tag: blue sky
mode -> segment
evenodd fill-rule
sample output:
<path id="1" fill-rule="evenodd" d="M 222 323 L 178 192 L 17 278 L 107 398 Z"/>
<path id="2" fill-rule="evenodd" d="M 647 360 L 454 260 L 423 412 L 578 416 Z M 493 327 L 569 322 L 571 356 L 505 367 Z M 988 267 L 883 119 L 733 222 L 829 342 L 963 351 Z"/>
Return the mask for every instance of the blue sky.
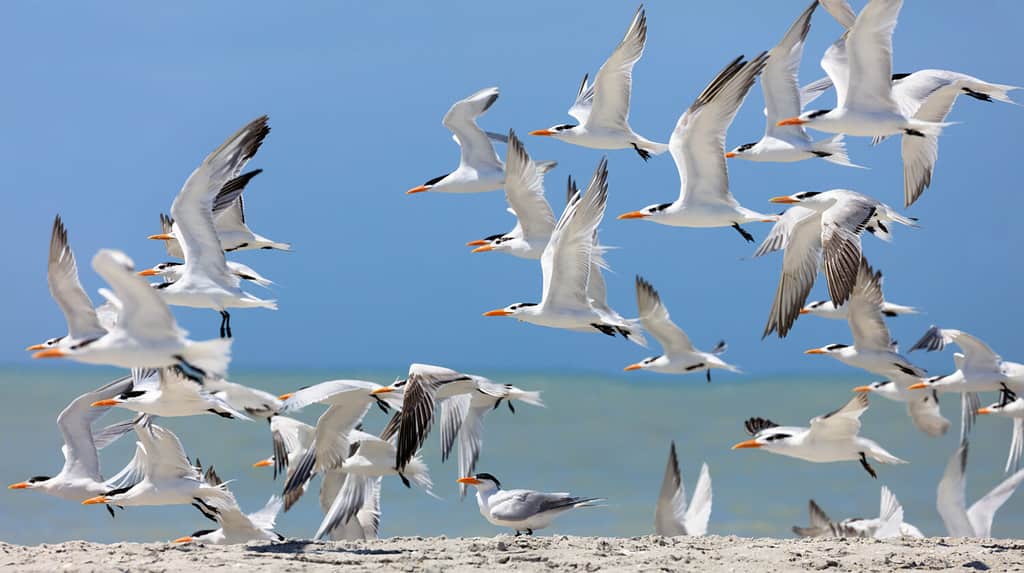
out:
<path id="1" fill-rule="evenodd" d="M 146 241 L 191 169 L 228 135 L 253 117 L 269 113 L 272 132 L 252 166 L 265 169 L 246 192 L 248 221 L 257 232 L 294 244 L 294 253 L 248 252 L 236 257 L 278 282 L 279 311 L 253 310 L 234 313 L 235 369 L 274 367 L 398 367 L 415 360 L 466 368 L 614 371 L 651 353 L 619 339 L 546 329 L 479 314 L 513 302 L 539 300 L 539 264 L 500 255 L 470 255 L 464 242 L 512 228 L 501 192 L 464 196 L 402 192 L 456 166 L 458 150 L 439 121 L 451 103 L 483 87 L 498 85 L 502 96 L 480 123 L 488 130 L 525 132 L 562 122 L 584 72 L 594 73 L 625 32 L 636 3 L 549 2 L 465 3 L 336 2 L 210 2 L 65 4 L 58 13 L 38 1 L 7 3 L 0 46 L 7 55 L 0 98 L 3 210 L 5 328 L 0 329 L 0 363 L 26 365 L 25 345 L 65 332 L 64 321 L 45 288 L 46 251 L 53 215 L 60 213 L 68 227 L 85 286 L 95 299 L 101 283 L 88 265 L 93 253 L 104 246 L 124 249 L 141 268 L 166 259 L 161 243 Z M 898 229 L 892 245 L 867 237 L 865 254 L 885 272 L 888 299 L 922 308 L 927 314 L 890 321 L 894 336 L 907 347 L 932 323 L 973 332 L 1012 360 L 1019 337 L 1019 245 L 1019 158 L 1024 109 L 961 99 L 950 118 L 962 124 L 944 134 L 933 186 L 907 214 L 921 218 L 921 230 Z M 804 318 L 787 340 L 760 341 L 782 257 L 749 260 L 752 249 L 731 229 L 680 229 L 613 219 L 613 214 L 676 198 L 679 180 L 668 154 L 644 164 L 631 150 L 609 153 L 610 199 L 601 242 L 619 247 L 607 257 L 616 272 L 608 277 L 610 303 L 625 315 L 635 315 L 633 276 L 639 272 L 658 287 L 675 320 L 705 349 L 724 337 L 730 344 L 728 358 L 752 375 L 786 372 L 841 372 L 843 365 L 800 354 L 804 349 L 851 338 L 845 324 Z M 650 3 L 647 51 L 635 70 L 631 123 L 640 134 L 665 142 L 678 117 L 708 81 L 733 57 L 770 48 L 805 6 L 804 0 Z M 1022 5 L 1006 0 L 985 5 L 949 1 L 907 2 L 895 35 L 895 72 L 933 67 L 962 71 L 996 83 L 1024 84 L 1024 72 L 1017 63 Z M 849 143 L 851 159 L 872 169 L 852 170 L 817 161 L 794 164 L 730 163 L 731 190 L 749 208 L 768 211 L 771 195 L 849 187 L 899 207 L 902 179 L 897 140 L 872 148 L 864 139 Z M 587 181 L 602 152 L 526 136 L 532 156 L 561 162 L 548 178 L 548 194 L 559 211 L 567 175 Z M 820 9 L 814 18 L 801 75 L 804 83 L 822 76 L 816 61 L 840 28 Z M 729 132 L 728 147 L 756 140 L 763 131 L 762 94 L 755 86 Z M 213 311 L 179 310 L 179 319 L 198 339 L 216 336 L 219 318 Z M 949 368 L 949 356 L 928 356 L 921 363 L 937 372 Z M 753 224 L 749 230 L 762 239 L 769 226 Z"/>

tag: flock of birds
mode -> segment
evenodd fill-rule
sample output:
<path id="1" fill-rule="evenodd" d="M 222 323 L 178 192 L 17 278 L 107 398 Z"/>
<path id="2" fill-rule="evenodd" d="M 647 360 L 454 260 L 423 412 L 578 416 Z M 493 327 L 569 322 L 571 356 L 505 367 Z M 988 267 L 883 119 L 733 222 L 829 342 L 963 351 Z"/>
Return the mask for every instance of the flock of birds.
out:
<path id="1" fill-rule="evenodd" d="M 97 309 L 83 290 L 63 222 L 57 216 L 50 243 L 48 275 L 49 290 L 65 315 L 69 333 L 30 347 L 34 358 L 59 358 L 131 369 L 130 374 L 75 399 L 58 416 L 66 464 L 55 477 L 39 476 L 11 485 L 105 508 L 189 503 L 220 526 L 176 540 L 218 544 L 282 538 L 273 529 L 277 514 L 299 501 L 316 475 L 322 476 L 319 498 L 324 517 L 315 538 L 374 539 L 380 526 L 380 480 L 392 475 L 433 495 L 428 469 L 419 451 L 439 417 L 443 462 L 457 449 L 460 494 L 473 485 L 481 514 L 491 523 L 530 535 L 570 509 L 598 505 L 602 499 L 503 487 L 493 474 L 476 472 L 486 415 L 504 403 L 543 406 L 539 393 L 438 366 L 412 364 L 406 378 L 387 385 L 362 380 L 330 380 L 279 397 L 226 380 L 232 340 L 231 308 L 276 308 L 276 303 L 243 291 L 243 281 L 267 287 L 272 281 L 224 255 L 241 249 L 288 250 L 289 246 L 252 232 L 244 215 L 242 193 L 259 170 L 242 172 L 270 131 L 265 115 L 247 124 L 206 157 L 181 188 L 154 239 L 164 241 L 170 261 L 139 272 L 125 253 L 104 248 L 92 258 L 92 267 L 111 287 L 100 291 L 106 302 Z M 645 161 L 667 150 L 675 161 L 682 185 L 677 199 L 619 215 L 679 227 L 732 227 L 748 241 L 754 239 L 742 225 L 759 221 L 774 225 L 754 256 L 783 251 L 781 277 L 763 334 L 785 337 L 802 313 L 848 321 L 854 343 L 825 345 L 805 353 L 826 355 L 885 379 L 859 388 L 850 402 L 800 428 L 753 417 L 744 422 L 751 438 L 735 445 L 819 463 L 856 461 L 874 478 L 872 463 L 907 463 L 858 433 L 870 393 L 905 404 L 913 424 L 931 437 L 945 434 L 951 425 L 938 409 L 940 393 L 961 394 L 961 440 L 939 485 L 937 506 L 951 536 L 989 536 L 994 513 L 1024 479 L 1020 465 L 1024 443 L 1024 365 L 1005 361 L 982 341 L 962 331 L 932 327 L 910 350 L 937 351 L 956 344 L 953 374 L 931 377 L 897 350 L 884 320 L 916 310 L 884 301 L 881 274 L 866 261 L 860 241 L 864 231 L 889 242 L 893 224 L 915 227 L 915 220 L 864 194 L 842 188 L 771 198 L 790 207 L 778 216 L 743 208 L 728 190 L 727 158 L 788 163 L 817 158 L 853 168 L 842 137 L 902 138 L 905 207 L 917 201 L 930 183 L 940 133 L 958 96 L 1013 103 L 1007 95 L 1013 88 L 942 69 L 892 74 L 892 37 L 902 0 L 870 0 L 858 16 L 844 0 L 819 0 L 846 30 L 820 60 L 828 77 L 800 88 L 797 75 L 816 2 L 811 2 L 770 51 L 730 61 L 680 117 L 666 145 L 635 134 L 628 122 L 633 67 L 643 53 L 647 31 L 645 9 L 638 9 L 622 41 L 591 81 L 585 75 L 569 114 L 579 121 L 530 132 L 592 149 L 632 149 Z M 476 122 L 498 98 L 498 89 L 489 87 L 455 103 L 442 120 L 462 150 L 458 169 L 407 191 L 473 193 L 503 189 L 517 223 L 513 230 L 468 243 L 477 252 L 500 252 L 541 262 L 543 286 L 539 303 L 518 302 L 486 313 L 548 327 L 618 336 L 645 346 L 644 330 L 659 342 L 663 353 L 624 367 L 671 374 L 739 370 L 723 360 L 724 341 L 708 352 L 697 349 L 671 318 L 655 287 L 641 277 L 635 278 L 639 319 L 627 319 L 608 306 L 602 270 L 607 269 L 597 237 L 608 194 L 608 162 L 602 158 L 582 193 L 570 177 L 566 207 L 557 218 L 544 194 L 544 176 L 555 164 L 533 160 L 513 130 L 506 135 L 483 131 Z M 285 476 L 283 491 L 255 513 L 244 513 L 215 471 L 190 461 L 177 437 L 155 420 L 205 414 L 243 420 L 268 419 L 273 445 L 272 455 L 254 464 Z M 963 497 L 969 434 L 976 413 L 1013 418 L 1012 444 L 1005 469 L 1011 476 L 969 509 Z M 656 532 L 665 535 L 705 534 L 712 500 L 711 475 L 704 464 L 689 504 L 673 443 L 656 509 Z M 890 490 L 883 486 L 879 518 L 833 521 L 811 500 L 810 526 L 793 528 L 801 536 L 919 536 Z M 761 140 L 725 151 L 725 132 L 758 77 L 765 96 L 766 130 Z M 220 338 L 195 342 L 177 325 L 168 305 L 213 309 L 220 313 Z M 134 458 L 111 478 L 101 477 L 98 451 L 132 430 L 138 438 Z M 362 422 L 373 408 L 394 413 L 380 434 L 365 432 Z M 98 429 L 93 424 L 114 406 L 136 412 L 131 419 Z M 315 403 L 327 407 L 313 427 L 287 416 Z M 808 103 L 832 87 L 839 102 L 834 109 L 803 111 Z M 807 302 L 821 266 L 831 299 Z M 1000 392 L 998 402 L 981 408 L 979 392 Z M 807 128 L 838 134 L 823 141 L 812 140 Z M 504 163 L 495 152 L 495 141 L 508 145 Z"/>

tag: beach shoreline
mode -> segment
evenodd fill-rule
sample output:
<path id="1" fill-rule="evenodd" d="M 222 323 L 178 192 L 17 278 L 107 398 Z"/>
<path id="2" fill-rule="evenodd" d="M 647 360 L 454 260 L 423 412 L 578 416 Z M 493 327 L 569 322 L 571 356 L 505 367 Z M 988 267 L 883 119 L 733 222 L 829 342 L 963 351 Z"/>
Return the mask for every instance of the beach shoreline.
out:
<path id="1" fill-rule="evenodd" d="M 25 546 L 0 543 L 0 568 L 4 571 L 166 571 L 202 568 L 231 567 L 247 571 L 333 571 L 342 566 L 347 571 L 563 571 L 686 570 L 709 572 L 775 573 L 782 571 L 867 571 L 920 570 L 1001 571 L 1024 570 L 1024 541 L 938 538 L 877 541 L 870 539 L 785 539 L 718 536 L 665 538 L 656 536 L 626 538 L 500 535 L 490 538 L 402 537 L 368 541 L 319 542 L 296 540 L 227 546 L 204 546 L 196 544 L 146 543 L 97 544 L 81 541 Z"/>

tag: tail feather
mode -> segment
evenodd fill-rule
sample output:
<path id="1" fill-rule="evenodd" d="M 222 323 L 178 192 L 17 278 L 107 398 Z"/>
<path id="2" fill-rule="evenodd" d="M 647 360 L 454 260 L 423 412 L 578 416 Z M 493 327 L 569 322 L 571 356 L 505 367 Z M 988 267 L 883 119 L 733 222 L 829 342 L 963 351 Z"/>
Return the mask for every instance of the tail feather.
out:
<path id="1" fill-rule="evenodd" d="M 843 133 L 826 140 L 815 142 L 812 147 L 812 151 L 826 161 L 845 166 L 866 169 L 866 167 L 852 163 L 849 158 L 845 146 Z"/>
<path id="2" fill-rule="evenodd" d="M 191 342 L 184 352 L 185 360 L 191 365 L 203 370 L 206 374 L 221 377 L 225 376 L 230 360 L 232 339 L 213 339 L 204 341 Z"/>
<path id="3" fill-rule="evenodd" d="M 527 404 L 541 407 L 545 406 L 541 398 L 539 391 L 525 391 L 517 388 L 509 393 L 508 399 L 513 399 L 521 401 Z"/>
<path id="4" fill-rule="evenodd" d="M 917 119 L 908 120 L 911 129 L 924 135 L 927 136 L 937 137 L 941 135 L 942 130 L 947 127 L 959 124 L 960 122 L 937 122 L 925 121 Z"/>
<path id="5" fill-rule="evenodd" d="M 994 84 L 986 82 L 976 81 L 970 82 L 964 82 L 961 86 L 966 95 L 987 101 L 994 100 L 1016 105 L 1020 105 L 1008 96 L 1008 92 L 1022 88 L 1016 86 L 1001 84 Z"/>
<path id="6" fill-rule="evenodd" d="M 653 155 L 659 155 L 667 151 L 668 151 L 669 145 L 646 140 L 642 140 L 635 145 L 640 148 L 648 152 Z"/>
<path id="7" fill-rule="evenodd" d="M 415 484 L 429 495 L 436 498 L 438 497 L 432 492 L 433 484 L 429 474 L 429 469 L 421 456 L 417 455 L 412 457 L 404 467 L 401 473 L 411 482 Z"/>

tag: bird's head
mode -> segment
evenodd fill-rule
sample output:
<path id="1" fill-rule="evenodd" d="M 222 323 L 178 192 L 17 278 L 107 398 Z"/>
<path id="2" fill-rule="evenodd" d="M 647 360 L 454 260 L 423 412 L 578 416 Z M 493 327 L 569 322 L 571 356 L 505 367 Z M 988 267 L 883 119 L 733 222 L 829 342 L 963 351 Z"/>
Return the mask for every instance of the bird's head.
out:
<path id="1" fill-rule="evenodd" d="M 557 138 L 563 138 L 567 136 L 571 136 L 575 134 L 574 128 L 578 126 L 574 124 L 558 124 L 546 129 L 535 130 L 528 133 L 531 135 L 538 136 L 549 136 Z"/>
<path id="2" fill-rule="evenodd" d="M 663 203 L 659 204 L 653 204 L 636 211 L 633 211 L 621 214 L 616 218 L 621 220 L 628 219 L 641 219 L 654 218 L 665 213 L 668 208 L 672 206 L 672 203 Z"/>
<path id="3" fill-rule="evenodd" d="M 797 116 L 784 119 L 777 122 L 777 126 L 800 126 L 809 125 L 813 126 L 815 123 L 819 123 L 823 121 L 822 117 L 829 113 L 832 109 L 825 109 L 821 110 L 814 110 L 806 111 Z"/>
<path id="4" fill-rule="evenodd" d="M 658 365 L 660 360 L 664 358 L 664 356 L 655 356 L 646 358 L 638 362 L 629 365 L 624 368 L 624 371 L 630 371 L 649 368 Z"/>
<path id="5" fill-rule="evenodd" d="M 473 476 L 460 478 L 456 481 L 461 484 L 472 485 L 477 488 L 478 491 L 486 491 L 495 490 L 500 488 L 500 482 L 494 475 L 487 473 L 478 473 Z"/>
<path id="6" fill-rule="evenodd" d="M 814 207 L 817 203 L 821 202 L 820 198 L 821 192 L 808 191 L 786 196 L 780 196 L 772 197 L 768 202 L 780 204 L 799 204 L 810 207 Z"/>
<path id="7" fill-rule="evenodd" d="M 13 490 L 22 489 L 33 489 L 41 486 L 52 478 L 48 476 L 33 476 L 27 480 L 9 485 L 8 488 Z"/>
<path id="8" fill-rule="evenodd" d="M 407 195 L 411 194 L 415 194 L 428 191 L 437 185 L 443 180 L 451 173 L 436 177 L 427 181 L 423 184 L 412 188 L 405 192 Z"/>
<path id="9" fill-rule="evenodd" d="M 528 313 L 536 307 L 538 303 L 531 303 L 522 302 L 512 304 L 500 309 L 493 310 L 483 313 L 483 316 L 514 316 Z"/>
<path id="10" fill-rule="evenodd" d="M 150 268 L 138 272 L 139 275 L 147 277 L 154 276 L 164 276 L 172 273 L 182 268 L 182 263 L 176 262 L 162 262 Z"/>
<path id="11" fill-rule="evenodd" d="M 849 347 L 849 345 L 843 344 L 829 344 L 819 348 L 808 349 L 803 353 L 808 354 L 821 354 L 832 355 L 841 353 L 845 349 Z"/>
<path id="12" fill-rule="evenodd" d="M 126 402 L 137 401 L 141 398 L 145 397 L 149 398 L 149 393 L 145 390 L 130 390 L 123 392 L 114 398 L 96 401 L 91 404 L 92 407 L 104 407 L 117 406 Z"/>
<path id="13" fill-rule="evenodd" d="M 813 314 L 817 312 L 826 312 L 835 310 L 834 304 L 830 301 L 812 301 L 804 306 L 799 312 L 801 314 Z"/>
<path id="14" fill-rule="evenodd" d="M 958 380 L 953 378 L 948 375 L 939 375 L 925 378 L 907 388 L 911 390 L 916 390 L 940 387 L 946 385 L 954 384 L 958 382 Z"/>
<path id="15" fill-rule="evenodd" d="M 746 156 L 752 155 L 752 149 L 757 145 L 757 141 L 753 143 L 749 143 L 743 144 L 726 153 L 725 156 L 727 158 L 733 158 L 738 157 L 742 158 Z"/>
<path id="16" fill-rule="evenodd" d="M 207 529 L 209 530 L 199 530 L 188 536 L 178 538 L 172 541 L 172 543 L 185 543 L 198 542 L 200 543 L 208 541 L 217 530 Z"/>
<path id="17" fill-rule="evenodd" d="M 67 337 L 65 335 L 60 337 L 51 338 L 41 343 L 32 345 L 26 348 L 27 351 L 39 351 L 48 349 L 56 347 L 59 343 Z"/>
<path id="18" fill-rule="evenodd" d="M 865 385 L 853 388 L 854 392 L 862 393 L 869 392 L 876 392 L 883 393 L 895 390 L 895 386 L 889 379 L 884 381 L 878 381 Z"/>
<path id="19" fill-rule="evenodd" d="M 732 449 L 762 448 L 771 451 L 775 451 L 785 449 L 792 446 L 794 434 L 781 427 L 777 427 L 764 430 L 756 434 L 750 439 L 735 444 Z"/>
<path id="20" fill-rule="evenodd" d="M 490 236 L 483 239 L 471 241 L 465 244 L 469 247 L 475 247 L 471 252 L 476 253 L 494 251 L 506 251 L 511 250 L 512 240 L 514 238 L 504 234 L 499 234 Z"/>

